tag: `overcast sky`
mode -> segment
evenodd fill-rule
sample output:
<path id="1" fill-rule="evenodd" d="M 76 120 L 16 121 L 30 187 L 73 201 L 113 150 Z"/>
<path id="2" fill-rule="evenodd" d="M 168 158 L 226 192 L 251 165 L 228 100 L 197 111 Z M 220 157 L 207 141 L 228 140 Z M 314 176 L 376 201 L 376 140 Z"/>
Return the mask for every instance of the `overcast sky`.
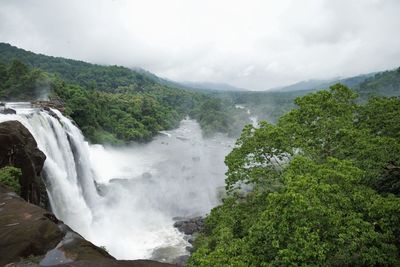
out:
<path id="1" fill-rule="evenodd" d="M 0 0 L 0 40 L 28 50 L 54 56 L 60 56 L 103 64 L 115 64 L 130 67 L 141 67 L 163 77 L 178 81 L 197 81 L 220 82 L 254 90 L 262 90 L 303 80 L 342 77 L 400 67 L 400 0 L 245 0 L 241 1 L 229 0 L 40 0 Z"/>

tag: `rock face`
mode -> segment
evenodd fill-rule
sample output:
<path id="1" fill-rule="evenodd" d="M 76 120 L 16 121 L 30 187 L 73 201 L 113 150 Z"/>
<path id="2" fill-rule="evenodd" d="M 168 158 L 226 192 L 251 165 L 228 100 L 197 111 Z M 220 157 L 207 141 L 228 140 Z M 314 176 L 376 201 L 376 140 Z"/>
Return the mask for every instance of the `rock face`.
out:
<path id="1" fill-rule="evenodd" d="M 116 260 L 104 250 L 89 242 L 60 221 L 51 213 L 35 205 L 28 203 L 4 186 L 0 185 L 0 266 L 76 266 L 113 266 L 152 267 L 177 266 L 153 261 L 144 260 L 122 261 Z"/>
<path id="2" fill-rule="evenodd" d="M 62 112 L 62 114 L 65 110 L 65 107 L 63 102 L 57 99 L 54 99 L 50 101 L 39 100 L 32 102 L 32 105 L 33 107 L 42 108 L 46 110 L 50 110 L 51 108 L 56 109 Z"/>
<path id="3" fill-rule="evenodd" d="M 21 186 L 21 196 L 27 201 L 34 204 L 40 204 L 40 187 L 42 182 L 39 177 L 41 173 L 46 156 L 43 152 L 38 149 L 36 141 L 28 130 L 18 121 L 7 121 L 0 124 L 0 168 L 9 165 L 20 168 L 22 172 L 22 178 L 20 182 Z"/>

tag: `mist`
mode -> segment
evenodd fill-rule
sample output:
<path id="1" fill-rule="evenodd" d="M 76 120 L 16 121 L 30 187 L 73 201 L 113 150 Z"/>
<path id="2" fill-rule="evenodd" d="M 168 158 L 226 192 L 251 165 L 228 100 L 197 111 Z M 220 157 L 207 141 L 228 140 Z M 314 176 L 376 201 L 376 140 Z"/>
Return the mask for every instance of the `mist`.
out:
<path id="1" fill-rule="evenodd" d="M 203 216 L 220 203 L 220 197 L 224 189 L 224 175 L 226 168 L 223 161 L 233 144 L 233 140 L 220 135 L 212 139 L 203 139 L 198 123 L 191 120 L 184 120 L 176 130 L 165 132 L 148 144 L 125 147 L 106 147 L 95 145 L 90 147 L 90 157 L 100 191 L 104 198 L 100 206 L 96 210 L 93 221 L 92 232 L 97 234 L 90 238 L 96 243 L 104 246 L 115 256 L 122 259 L 137 258 L 150 258 L 155 250 L 162 248 L 169 248 L 169 257 L 178 256 L 186 253 L 184 247 L 188 245 L 183 238 L 182 234 L 172 227 L 174 217 L 184 217 Z"/>

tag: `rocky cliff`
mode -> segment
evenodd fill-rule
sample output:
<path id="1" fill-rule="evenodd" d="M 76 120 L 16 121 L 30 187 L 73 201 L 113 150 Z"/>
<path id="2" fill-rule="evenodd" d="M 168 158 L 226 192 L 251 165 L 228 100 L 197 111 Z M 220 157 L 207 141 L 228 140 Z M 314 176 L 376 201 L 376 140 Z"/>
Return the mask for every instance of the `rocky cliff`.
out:
<path id="1" fill-rule="evenodd" d="M 41 181 L 40 176 L 46 156 L 43 152 L 38 149 L 36 141 L 28 130 L 18 121 L 7 121 L 0 124 L 0 168 L 7 166 L 13 166 L 21 169 L 22 173 L 22 177 L 20 181 L 21 187 L 21 197 L 27 201 L 34 204 L 40 204 L 40 193 L 42 181 Z"/>

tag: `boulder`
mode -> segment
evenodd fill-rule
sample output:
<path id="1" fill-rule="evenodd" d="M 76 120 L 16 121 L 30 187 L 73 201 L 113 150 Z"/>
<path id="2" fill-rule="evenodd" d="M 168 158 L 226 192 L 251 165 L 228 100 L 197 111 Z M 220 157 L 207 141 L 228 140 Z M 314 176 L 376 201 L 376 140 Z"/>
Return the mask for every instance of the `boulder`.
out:
<path id="1" fill-rule="evenodd" d="M 14 109 L 8 108 L 2 108 L 4 109 L 0 109 L 0 113 L 3 114 L 16 114 L 16 111 Z"/>
<path id="2" fill-rule="evenodd" d="M 193 218 L 184 219 L 182 218 L 178 218 L 176 219 L 180 219 L 174 223 L 174 227 L 178 229 L 181 232 L 187 235 L 192 235 L 194 234 L 202 231 L 204 227 L 204 218 L 200 217 L 195 217 Z"/>
<path id="3" fill-rule="evenodd" d="M 62 114 L 65 110 L 65 105 L 61 100 L 57 99 L 54 99 L 50 101 L 42 100 L 33 101 L 32 104 L 32 106 L 38 108 L 42 108 L 46 110 L 55 109 L 56 109 L 62 112 Z"/>
<path id="4" fill-rule="evenodd" d="M 8 263 L 33 255 L 40 255 L 44 254 L 50 249 L 56 246 L 62 239 L 64 235 L 57 225 L 58 221 L 47 211 L 39 207 L 26 202 L 21 198 L 6 188 L 0 185 L 0 267 Z"/>
<path id="5" fill-rule="evenodd" d="M 0 124 L 0 168 L 10 165 L 21 169 L 22 173 L 22 177 L 20 181 L 21 187 L 21 196 L 27 201 L 34 204 L 40 204 L 41 188 L 42 180 L 41 182 L 40 176 L 46 156 L 43 152 L 38 149 L 36 141 L 28 130 L 18 121 L 7 121 Z"/>

